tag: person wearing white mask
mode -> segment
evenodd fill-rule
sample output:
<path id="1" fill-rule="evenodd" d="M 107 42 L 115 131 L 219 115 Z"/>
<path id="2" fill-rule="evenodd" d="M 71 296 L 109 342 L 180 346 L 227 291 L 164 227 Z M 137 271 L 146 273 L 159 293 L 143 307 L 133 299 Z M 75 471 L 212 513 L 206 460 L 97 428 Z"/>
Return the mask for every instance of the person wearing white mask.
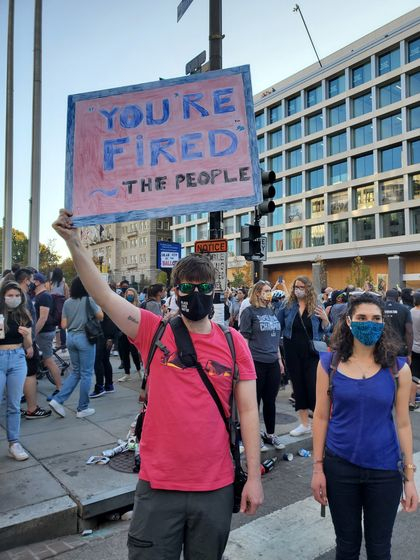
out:
<path id="1" fill-rule="evenodd" d="M 25 356 L 29 358 L 33 356 L 31 322 L 31 316 L 26 306 L 25 297 L 19 285 L 15 282 L 7 282 L 2 285 L 0 292 L 0 319 L 2 323 L 0 330 L 0 401 L 6 389 L 7 397 L 6 427 L 9 446 L 9 455 L 16 460 L 21 461 L 28 459 L 29 455 L 23 448 L 19 442 L 21 413 L 20 412 L 20 403 L 27 372 L 27 364 Z"/>
<path id="2" fill-rule="evenodd" d="M 313 341 L 321 341 L 330 328 L 330 324 L 323 305 L 317 304 L 317 298 L 311 280 L 305 276 L 298 276 L 293 284 L 290 296 L 286 304 L 279 312 L 279 318 L 282 328 L 286 367 L 292 382 L 295 401 L 295 409 L 299 415 L 300 424 L 289 433 L 293 436 L 299 436 L 311 433 L 311 426 L 309 420 L 309 410 L 314 411 L 315 407 L 316 381 L 316 372 L 320 354 L 314 348 Z"/>

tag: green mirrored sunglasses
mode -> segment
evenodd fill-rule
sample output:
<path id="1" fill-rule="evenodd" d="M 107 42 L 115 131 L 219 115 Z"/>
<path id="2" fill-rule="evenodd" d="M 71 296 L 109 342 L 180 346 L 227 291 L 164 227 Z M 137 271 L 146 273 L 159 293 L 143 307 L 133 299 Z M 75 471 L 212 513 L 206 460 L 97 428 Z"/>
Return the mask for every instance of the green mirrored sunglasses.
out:
<path id="1" fill-rule="evenodd" d="M 193 283 L 180 283 L 177 287 L 180 291 L 186 294 L 190 294 L 197 288 L 200 293 L 207 294 L 207 295 L 213 292 L 215 286 L 211 283 L 201 283 L 197 284 Z"/>

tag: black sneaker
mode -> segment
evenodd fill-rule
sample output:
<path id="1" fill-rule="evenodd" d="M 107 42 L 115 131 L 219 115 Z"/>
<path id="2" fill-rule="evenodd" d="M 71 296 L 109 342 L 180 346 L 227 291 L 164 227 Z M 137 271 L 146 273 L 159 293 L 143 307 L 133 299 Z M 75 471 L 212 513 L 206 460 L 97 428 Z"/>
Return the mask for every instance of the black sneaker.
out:
<path id="1" fill-rule="evenodd" d="M 124 366 L 122 362 L 121 362 L 119 366 L 118 365 L 118 369 L 124 369 Z"/>
<path id="2" fill-rule="evenodd" d="M 108 386 L 105 386 L 105 393 L 114 393 L 115 391 L 114 385 L 112 384 Z"/>
<path id="3" fill-rule="evenodd" d="M 38 406 L 37 406 L 36 410 L 33 412 L 26 411 L 25 417 L 28 419 L 43 418 L 49 417 L 51 414 L 51 410 L 48 411 Z"/>
<path id="4" fill-rule="evenodd" d="M 94 391 L 91 393 L 89 395 L 90 398 L 97 398 L 105 394 L 105 389 L 102 387 L 95 387 Z"/>

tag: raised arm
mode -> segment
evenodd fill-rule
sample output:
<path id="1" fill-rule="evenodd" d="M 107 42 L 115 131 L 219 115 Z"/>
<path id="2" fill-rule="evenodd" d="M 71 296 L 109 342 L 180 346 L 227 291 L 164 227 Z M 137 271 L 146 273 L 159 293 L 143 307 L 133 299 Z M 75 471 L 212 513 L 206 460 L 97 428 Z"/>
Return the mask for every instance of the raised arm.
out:
<path id="1" fill-rule="evenodd" d="M 85 288 L 95 301 L 107 314 L 120 329 L 124 333 L 131 338 L 135 338 L 140 324 L 140 310 L 134 306 L 129 302 L 112 291 L 104 281 L 87 251 L 83 246 L 76 228 L 72 222 L 72 213 L 61 208 L 59 216 L 53 224 L 55 231 L 65 240 L 73 259 L 74 265 Z"/>

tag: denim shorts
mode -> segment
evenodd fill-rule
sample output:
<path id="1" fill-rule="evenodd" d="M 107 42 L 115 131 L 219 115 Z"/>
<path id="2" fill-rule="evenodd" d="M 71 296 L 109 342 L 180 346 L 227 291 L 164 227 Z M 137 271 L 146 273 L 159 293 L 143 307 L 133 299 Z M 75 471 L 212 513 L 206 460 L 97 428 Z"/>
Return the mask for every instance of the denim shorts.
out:
<path id="1" fill-rule="evenodd" d="M 42 359 L 47 359 L 53 356 L 53 342 L 55 335 L 55 329 L 54 331 L 44 332 L 40 332 L 36 337 L 36 342 L 42 355 Z"/>

